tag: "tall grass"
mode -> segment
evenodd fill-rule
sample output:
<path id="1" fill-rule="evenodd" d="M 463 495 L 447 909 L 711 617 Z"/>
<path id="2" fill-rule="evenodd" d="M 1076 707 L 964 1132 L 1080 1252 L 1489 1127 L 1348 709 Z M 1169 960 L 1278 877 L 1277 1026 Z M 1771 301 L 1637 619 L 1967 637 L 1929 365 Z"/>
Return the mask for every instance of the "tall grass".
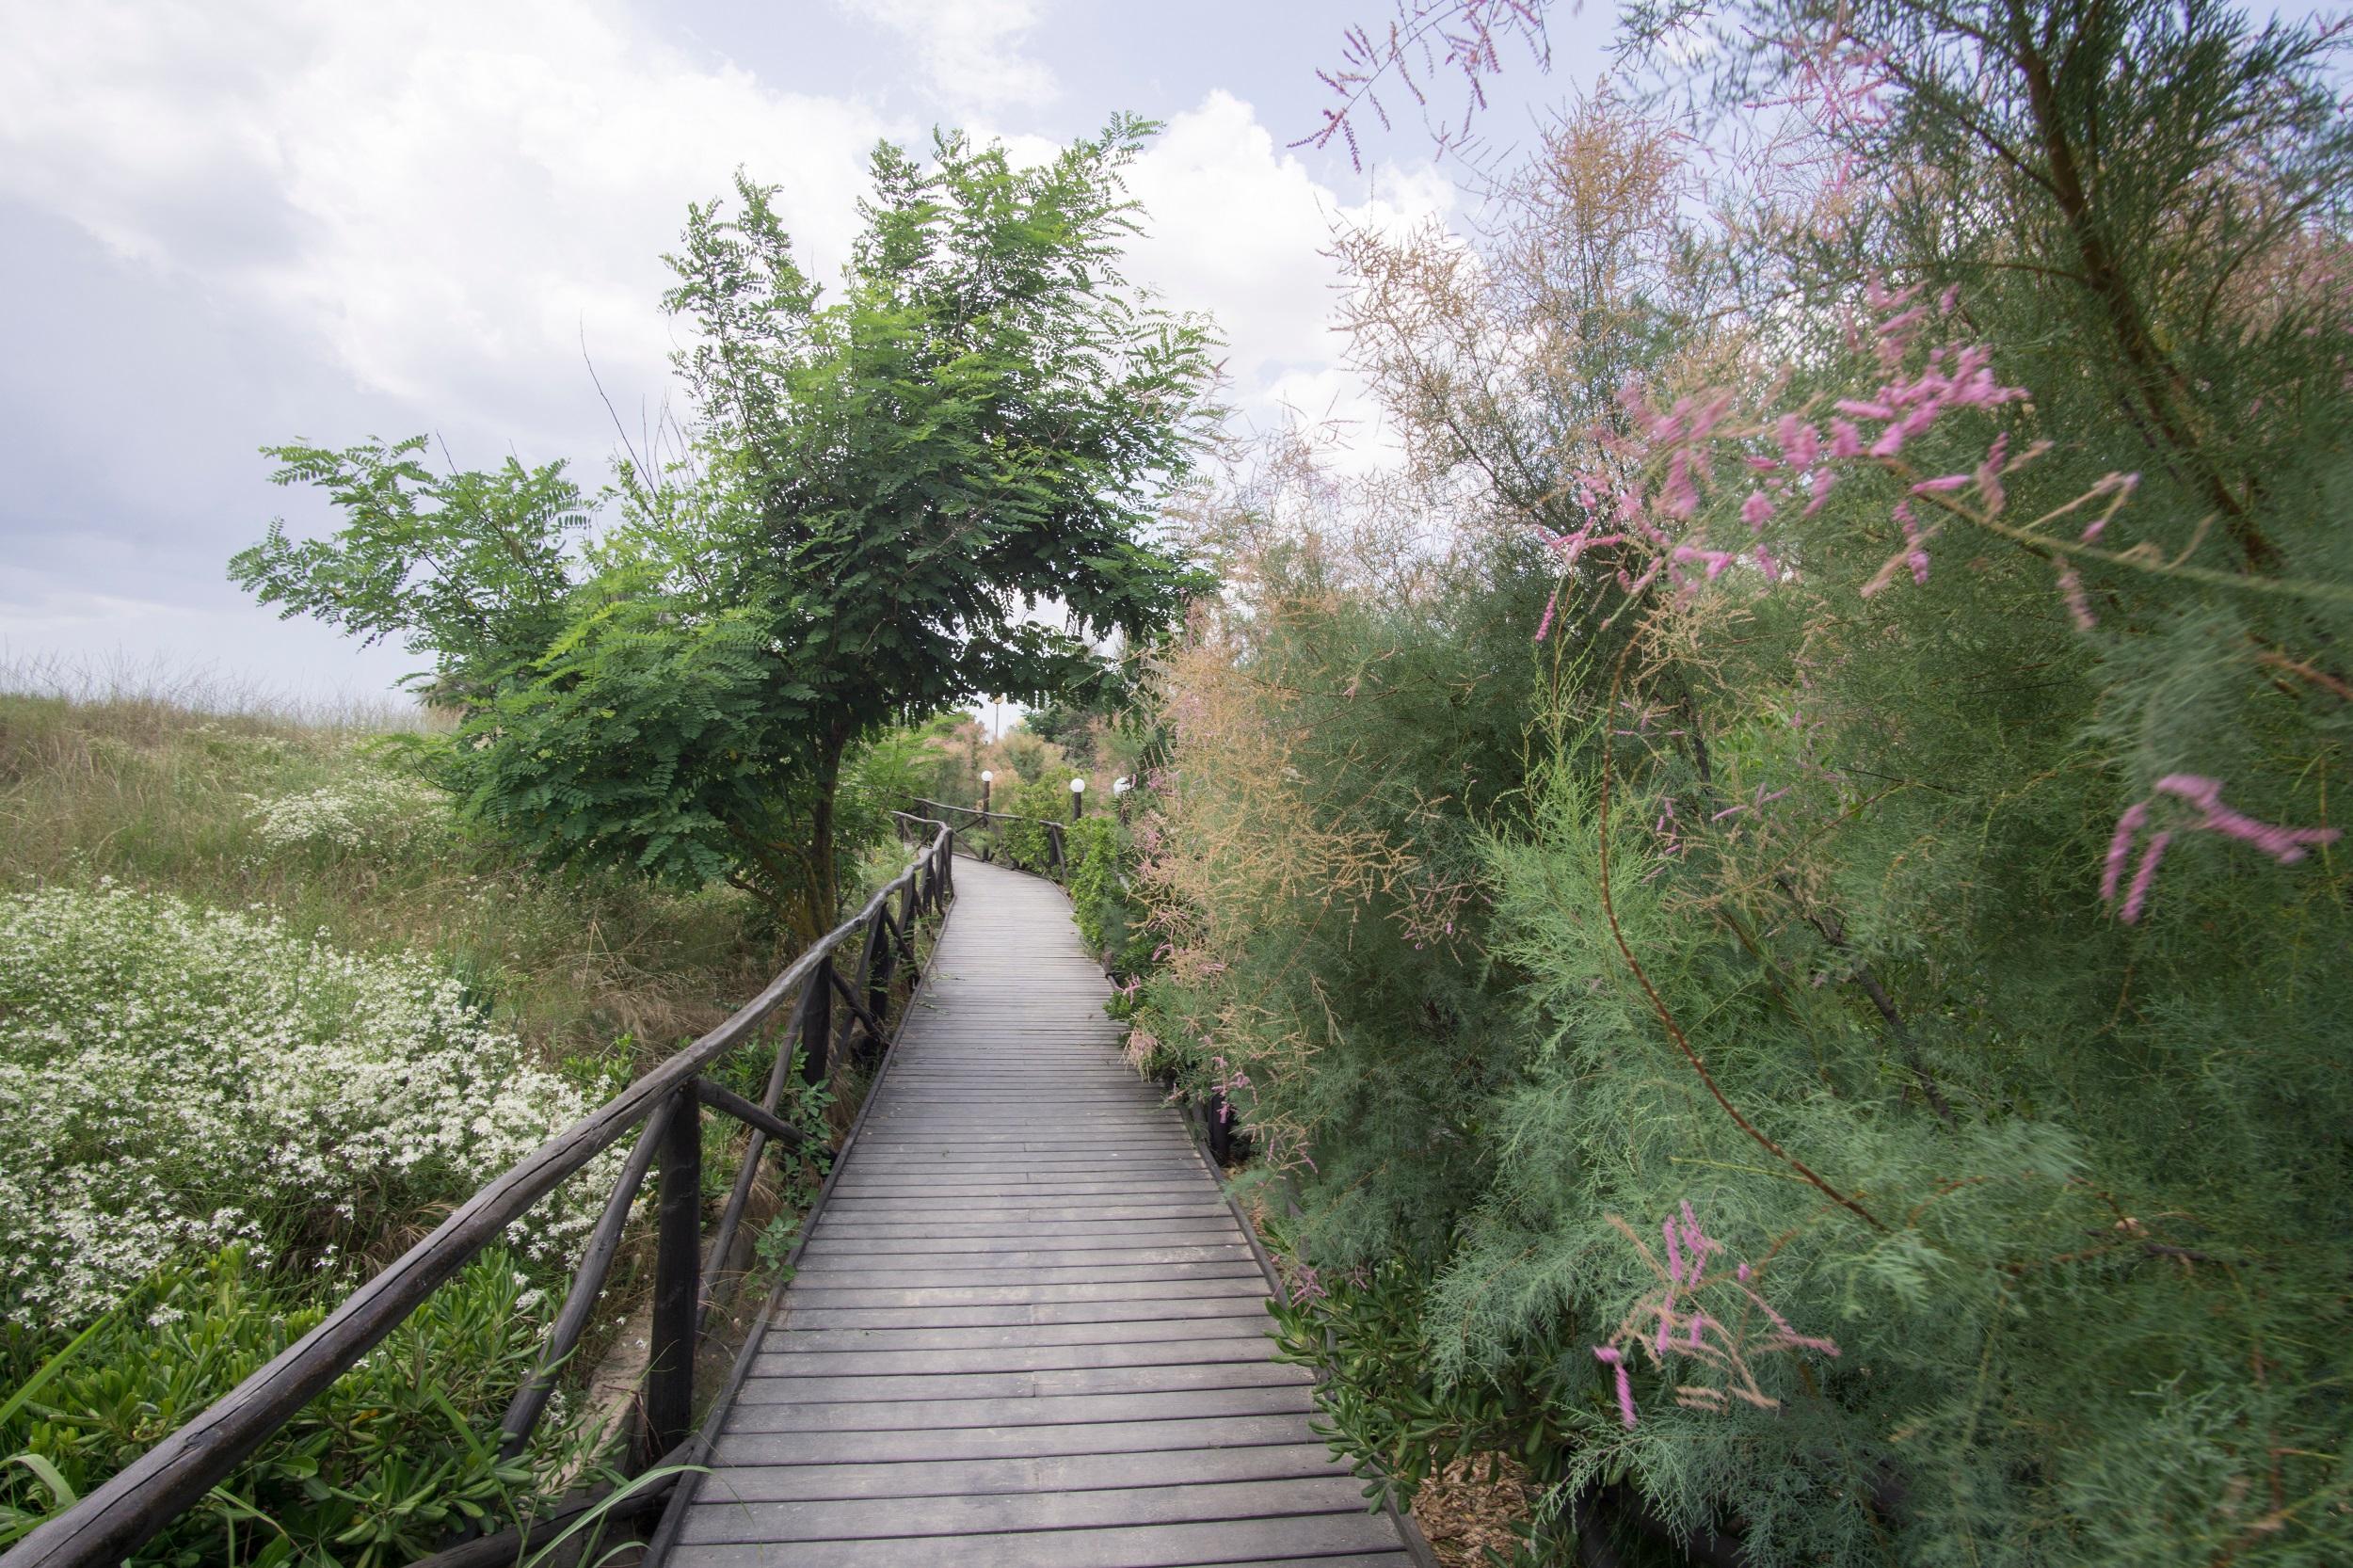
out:
<path id="1" fill-rule="evenodd" d="M 95 885 L 101 878 L 225 907 L 259 906 L 350 952 L 425 953 L 459 975 L 477 1005 L 584 1081 L 617 1081 L 655 1054 L 713 1024 L 763 980 L 777 955 L 757 907 L 732 889 L 668 893 L 619 876 L 551 876 L 445 820 L 424 831 L 376 843 L 290 842 L 266 831 L 265 806 L 296 796 L 358 791 L 392 773 L 385 736 L 436 728 L 434 714 L 393 698 L 287 705 L 248 686 L 157 666 L 79 667 L 21 661 L 0 664 L 0 888 Z"/>

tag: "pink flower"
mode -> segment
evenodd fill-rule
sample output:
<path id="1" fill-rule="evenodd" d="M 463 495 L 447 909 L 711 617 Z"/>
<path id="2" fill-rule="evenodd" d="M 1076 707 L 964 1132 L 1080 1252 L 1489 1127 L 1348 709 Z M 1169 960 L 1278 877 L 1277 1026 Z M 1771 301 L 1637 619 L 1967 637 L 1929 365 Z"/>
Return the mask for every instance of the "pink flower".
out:
<path id="1" fill-rule="evenodd" d="M 1772 515 L 1772 503 L 1763 490 L 1753 490 L 1743 503 L 1741 510 L 1742 520 L 1750 525 L 1753 531 L 1760 531 Z"/>
<path id="2" fill-rule="evenodd" d="M 2198 776 L 2169 775 L 2156 781 L 2157 792 L 2173 794 L 2200 808 L 2204 815 L 2198 826 L 2253 845 L 2286 865 L 2304 859 L 2308 846 L 2333 843 L 2341 835 L 2337 828 L 2299 829 L 2258 822 L 2221 803 L 2220 781 Z"/>
<path id="3" fill-rule="evenodd" d="M 1907 335 L 1925 319 L 1926 312 L 1922 308 L 1914 307 L 1881 323 L 1877 331 L 1882 336 Z"/>
<path id="4" fill-rule="evenodd" d="M 2149 804 L 2144 800 L 2128 808 L 2120 817 L 2115 826 L 2104 871 L 2101 890 L 2102 901 L 2113 903 L 2116 898 L 2133 837 L 2144 824 L 2149 814 Z"/>
<path id="5" fill-rule="evenodd" d="M 1793 414 L 1784 414 L 1777 423 L 1775 436 L 1785 462 L 1794 471 L 1803 472 L 1814 467 L 1819 456 L 1819 436 L 1814 425 L 1801 421 Z"/>
<path id="6" fill-rule="evenodd" d="M 1917 584 L 1925 584 L 1929 577 L 1930 562 L 1924 549 L 1924 539 L 1908 502 L 1897 502 L 1892 514 L 1901 526 L 1909 548 L 1906 558 Z"/>
<path id="7" fill-rule="evenodd" d="M 2072 565 L 2061 568 L 2058 577 L 2058 585 L 2072 616 L 2079 631 L 2088 632 L 2094 630 L 2097 623 L 2079 576 Z"/>
<path id="8" fill-rule="evenodd" d="M 2001 480 L 2009 436 L 2005 433 L 1996 437 L 1973 476 L 1978 493 L 1990 512 L 1999 512 L 2006 504 L 2006 492 Z"/>
<path id="9" fill-rule="evenodd" d="M 2130 924 L 2137 921 L 2145 904 L 2156 869 L 2172 836 L 2169 831 L 2160 831 L 2151 838 L 2135 874 L 2120 916 L 2123 923 Z"/>
<path id="10" fill-rule="evenodd" d="M 1698 563 L 1704 566 L 1706 580 L 1712 582 L 1732 564 L 1734 558 L 1729 552 L 1689 545 L 1679 545 L 1671 552 L 1674 563 Z"/>
<path id="11" fill-rule="evenodd" d="M 1534 635 L 1534 641 L 1540 644 L 1544 642 L 1553 623 L 1557 607 L 1559 593 L 1557 587 L 1546 605 L 1539 627 Z"/>
<path id="12" fill-rule="evenodd" d="M 1972 482 L 1970 474 L 1954 473 L 1916 483 L 1911 488 L 1913 494 L 1944 493 L 1959 490 L 1968 486 Z"/>
<path id="13" fill-rule="evenodd" d="M 1811 517 L 1825 504 L 1835 480 L 1834 472 L 1826 467 L 1813 472 L 1811 487 L 1811 499 L 1804 511 L 1804 516 Z"/>
<path id="14" fill-rule="evenodd" d="M 1629 1431 L 1637 1425 L 1638 1416 L 1631 1390 L 1629 1374 L 1622 1352 L 1612 1346 L 1603 1345 L 1593 1347 L 1597 1359 L 1613 1368 L 1615 1379 L 1615 1392 L 1623 1423 Z"/>
<path id="15" fill-rule="evenodd" d="M 1691 477 L 1689 456 L 1687 450 L 1678 448 L 1671 457 L 1664 490 L 1663 509 L 1672 517 L 1689 519 L 1698 507 L 1699 497 Z"/>
<path id="16" fill-rule="evenodd" d="M 2333 843 L 2341 835 L 2337 828 L 2296 828 L 2260 822 L 2226 805 L 2221 799 L 2221 781 L 2208 776 L 2176 774 L 2160 778 L 2154 787 L 2157 793 L 2171 795 L 2197 808 L 2201 815 L 2192 827 L 2251 844 L 2285 865 L 2304 859 L 2311 846 Z M 2131 837 L 2149 820 L 2151 802 L 2142 800 L 2119 816 L 2101 879 L 2103 901 L 2113 903 Z M 2151 836 L 2118 916 L 2125 923 L 2135 923 L 2145 906 L 2154 874 L 2175 830 L 2167 829 Z"/>
<path id="17" fill-rule="evenodd" d="M 1831 423 L 1832 440 L 1830 454 L 1833 459 L 1847 459 L 1862 456 L 1863 448 L 1859 430 L 1852 423 L 1842 419 L 1833 419 Z"/>

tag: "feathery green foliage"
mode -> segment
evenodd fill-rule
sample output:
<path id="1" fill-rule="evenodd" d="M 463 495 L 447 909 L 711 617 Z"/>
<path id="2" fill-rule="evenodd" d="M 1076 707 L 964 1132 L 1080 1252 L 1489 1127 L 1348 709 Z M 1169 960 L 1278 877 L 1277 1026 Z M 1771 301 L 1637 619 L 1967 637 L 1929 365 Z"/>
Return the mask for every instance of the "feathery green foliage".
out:
<path id="1" fill-rule="evenodd" d="M 1557 597 L 1489 645 L 1475 613 L 1388 585 L 1393 557 L 1315 593 L 1254 555 L 1233 615 L 1168 664 L 1166 708 L 1182 768 L 1140 834 L 1170 950 L 1143 1017 L 1161 1058 L 1229 1095 L 1302 1205 L 1289 1231 L 1332 1286 L 1332 1412 L 1353 1451 L 1418 1464 L 1466 1443 L 1529 1448 L 1548 1493 L 1529 1549 L 1567 1561 L 1603 1534 L 1642 1551 L 1629 1506 L 1673 1532 L 1731 1531 L 1754 1563 L 2336 1562 L 2353 1551 L 2346 1401 L 2348 891 L 2338 831 L 2353 724 L 2353 567 L 2341 517 L 2353 474 L 2346 212 L 2353 152 L 2320 70 L 2333 46 L 2204 5 L 1748 8 L 1704 84 L 1798 119 L 1798 169 L 1729 235 L 1705 229 L 1689 202 L 1637 203 L 1675 264 L 1567 265 L 1626 199 L 1625 118 L 1613 104 L 1566 123 L 1474 253 L 1437 237 L 1353 247 L 1374 288 L 1358 340 L 1414 454 L 1410 504 L 1475 537 L 1542 541 Z M 1382 699 L 1412 661 L 1468 692 L 1509 685 L 1505 772 L 1483 799 Z M 1445 865 L 1465 885 L 1460 949 L 1426 948 L 1407 891 Z M 1593 386 L 1595 322 L 1638 386 Z M 1396 652 L 1367 659 L 1365 624 L 1411 626 Z M 1418 1368 L 1395 1396 L 1349 1367 Z M 1420 1363 L 1393 1345 L 1410 1313 Z"/>

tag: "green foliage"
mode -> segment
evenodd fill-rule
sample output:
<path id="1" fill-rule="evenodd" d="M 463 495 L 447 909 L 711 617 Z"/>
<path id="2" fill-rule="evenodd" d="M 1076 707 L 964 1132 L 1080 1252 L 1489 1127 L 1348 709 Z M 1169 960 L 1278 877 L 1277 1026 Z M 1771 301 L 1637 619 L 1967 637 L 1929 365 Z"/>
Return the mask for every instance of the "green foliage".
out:
<path id="1" fill-rule="evenodd" d="M 1132 840 L 1117 820 L 1107 814 L 1083 818 L 1065 831 L 1065 849 L 1071 860 L 1065 885 L 1073 902 L 1076 923 L 1089 951 L 1104 958 L 1108 969 L 1116 974 L 1140 974 L 1149 964 L 1149 943 L 1142 923 L 1144 911 L 1130 892 L 1128 873 L 1133 861 Z"/>
<path id="2" fill-rule="evenodd" d="M 0 1311 L 0 1537 L 20 1531 L 91 1487 L 287 1344 L 340 1295 L 465 1194 L 641 1069 L 645 1056 L 714 1022 L 774 962 L 749 901 L 726 889 L 678 897 L 614 874 L 543 876 L 463 824 L 373 726 L 298 724 L 260 712 L 222 717 L 120 693 L 96 703 L 0 694 L 0 1093 L 12 1132 L 0 1169 L 9 1310 Z M 561 1389 L 542 1444 L 519 1469 L 482 1452 L 538 1337 L 569 1246 L 603 1201 L 593 1173 L 542 1204 L 513 1240 L 537 1250 L 485 1258 L 136 1562 L 286 1560 L 282 1525 L 309 1560 L 401 1562 L 440 1546 L 472 1509 L 501 1518 L 536 1496 L 576 1432 Z M 215 1256 L 231 1237 L 251 1239 L 243 1256 Z M 625 1258 L 616 1301 L 633 1288 Z"/>
<path id="3" fill-rule="evenodd" d="M 1328 1308 L 1342 1441 L 1407 1476 L 1489 1390 L 1507 1390 L 1479 1443 L 1528 1452 L 1548 1493 L 1532 1540 L 1556 1561 L 1583 1549 L 1564 1527 L 1607 1492 L 1675 1531 L 1732 1530 L 1754 1564 L 2335 1563 L 2353 1552 L 2346 1300 L 2348 904 L 2341 825 L 2353 696 L 2335 652 L 2353 637 L 2345 217 L 2353 149 L 2321 70 L 2332 46 L 2205 7 L 1924 7 L 1749 8 L 1710 73 L 1759 48 L 1780 77 L 1719 75 L 1728 102 L 1831 86 L 1804 155 L 1841 183 L 1721 235 L 1685 229 L 1693 202 L 1648 214 L 1727 295 L 1703 314 L 1663 275 L 1581 265 L 1641 144 L 1575 120 L 1471 257 L 1373 248 L 1376 369 L 1421 470 L 1384 496 L 1552 545 L 1553 606 L 1499 569 L 1452 600 L 1399 592 L 1376 567 L 1320 575 L 1251 554 L 1225 620 L 1167 664 L 1176 775 L 1138 830 L 1166 963 L 1146 985 L 1146 1045 L 1229 1097 L 1299 1192 L 1305 1262 L 1371 1272 L 1375 1301 Z M 1368 716 L 1417 666 L 1433 690 L 1504 703 L 1488 768 L 1466 733 Z M 1563 426 L 1560 368 L 1625 349 L 1648 399 L 1584 384 L 1592 423 Z M 1410 894 L 1460 885 L 1444 943 Z M 1324 512 L 1293 549 L 1317 566 L 1340 522 Z M 1646 331 L 1595 344 L 1583 303 Z M 1707 1248 L 1663 1253 L 1662 1222 L 1705 1230 Z M 1481 642 L 1481 601 L 1510 605 L 1514 631 Z M 1850 113 L 1862 77 L 1881 77 L 1887 114 Z"/>
<path id="4" fill-rule="evenodd" d="M 1403 1262 L 1393 1259 L 1356 1276 L 1304 1271 L 1294 1301 L 1269 1303 L 1276 1326 L 1276 1359 L 1318 1370 L 1318 1431 L 1337 1453 L 1354 1461 L 1373 1500 L 1387 1493 L 1402 1505 L 1437 1471 L 1455 1462 L 1505 1451 L 1528 1463 L 1538 1482 L 1552 1482 L 1578 1428 L 1590 1430 L 1605 1417 L 1583 1397 L 1588 1380 L 1577 1364 L 1513 1368 L 1502 1382 L 1446 1378 L 1430 1363 L 1424 1334 L 1426 1279 Z"/>
<path id="5" fill-rule="evenodd" d="M 940 136 L 928 168 L 886 143 L 873 154 L 873 189 L 839 302 L 821 305 L 762 187 L 739 175 L 736 208 L 692 206 L 666 305 L 694 329 L 677 362 L 699 415 L 691 456 L 656 470 L 623 468 L 620 523 L 574 563 L 532 506 L 564 490 L 558 471 L 432 482 L 408 459 L 417 444 L 342 455 L 292 452 L 288 474 L 325 485 L 348 520 L 336 540 L 294 547 L 277 532 L 235 569 L 261 595 L 373 636 L 400 631 L 440 660 L 440 686 L 470 704 L 469 723 L 442 777 L 471 811 L 556 865 L 614 867 L 682 887 L 724 877 L 761 897 L 801 940 L 837 918 L 837 855 L 860 847 L 839 815 L 845 760 L 861 741 L 984 691 L 1034 698 L 1095 670 L 1094 638 L 1148 639 L 1204 580 L 1152 541 L 1156 497 L 1187 473 L 1202 432 L 1210 370 L 1204 327 L 1140 298 L 1119 274 L 1119 248 L 1138 229 L 1121 179 L 1151 127 L 1124 118 L 1039 167 L 1017 168 L 1003 149 Z M 473 607 L 468 573 L 511 546 L 517 565 L 485 576 Z M 1050 600 L 1068 608 L 1067 629 L 1040 626 L 1028 612 Z"/>
<path id="6" fill-rule="evenodd" d="M 998 855 L 1001 862 L 1044 875 L 1055 874 L 1053 835 L 1047 824 L 1059 824 L 1066 858 L 1071 829 L 1069 779 L 1057 770 L 1041 770 L 1038 776 L 1008 781 L 1000 779 L 993 788 L 991 810 L 1017 820 L 991 824 Z"/>
<path id="7" fill-rule="evenodd" d="M 1434 1265 L 1459 1215 L 1489 1177 L 1486 1109 L 1519 1048 L 1501 1026 L 1481 955 L 1487 925 L 1480 822 L 1509 806 L 1524 776 L 1523 732 L 1538 681 L 1527 637 L 1549 586 L 1535 551 L 1504 540 L 1425 562 L 1412 575 L 1383 570 L 1394 542 L 1378 532 L 1353 544 L 1273 542 L 1248 561 L 1249 613 L 1173 661 L 1169 767 L 1147 777 L 1131 811 L 1152 946 L 1168 952 L 1144 989 L 1145 1045 L 1198 1096 L 1223 1089 L 1261 1147 L 1323 1194 L 1298 1236 L 1310 1260 L 1358 1263 L 1399 1253 Z"/>
<path id="8" fill-rule="evenodd" d="M 590 520 L 585 499 L 557 463 L 528 471 L 513 457 L 496 472 L 433 474 L 419 459 L 429 442 L 420 435 L 391 445 L 374 440 L 340 452 L 296 444 L 263 449 L 283 465 L 271 478 L 277 485 L 307 484 L 322 488 L 346 520 L 335 540 L 292 540 L 275 520 L 261 543 L 232 557 L 229 576 L 264 603 L 280 603 L 281 617 L 309 615 L 372 644 L 398 635 L 409 650 L 436 660 L 435 699 L 451 706 L 482 699 L 518 676 L 563 628 L 571 585 L 567 557 Z"/>
<path id="9" fill-rule="evenodd" d="M 506 1400 L 534 1366 L 543 1323 L 539 1297 L 504 1254 L 492 1249 L 433 1296 L 360 1365 L 331 1386 L 253 1457 L 129 1560 L 170 1568 L 315 1561 L 386 1568 L 439 1550 L 459 1528 L 503 1528 L 533 1494 L 540 1470 L 567 1460 L 578 1435 L 560 1409 L 551 1413 L 532 1451 L 510 1461 L 499 1458 L 497 1427 Z M 0 1544 L 15 1539 L 106 1479 L 307 1332 L 323 1315 L 305 1296 L 250 1268 L 237 1248 L 199 1265 L 165 1272 L 93 1327 L 0 1424 Z M 20 1329 L 0 1336 L 0 1361 L 11 1386 L 23 1386 L 39 1365 L 26 1352 L 41 1343 Z"/>

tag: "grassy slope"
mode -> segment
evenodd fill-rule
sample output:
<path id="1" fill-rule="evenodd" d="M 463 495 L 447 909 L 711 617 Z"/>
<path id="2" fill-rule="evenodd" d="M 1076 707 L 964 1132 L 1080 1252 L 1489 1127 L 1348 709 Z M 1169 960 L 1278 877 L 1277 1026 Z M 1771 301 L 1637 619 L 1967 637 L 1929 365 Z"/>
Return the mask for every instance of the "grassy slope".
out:
<path id="1" fill-rule="evenodd" d="M 500 1026 L 514 1031 L 585 1084 L 618 1082 L 655 1054 L 713 1024 L 765 980 L 776 956 L 748 900 L 728 889 L 673 895 L 615 877 L 557 877 L 519 863 L 512 855 L 451 831 L 422 835 L 398 848 L 343 851 L 328 845 L 275 846 L 260 831 L 258 803 L 350 784 L 384 771 L 368 728 L 248 715 L 209 717 L 166 701 L 134 697 L 87 702 L 0 693 L 0 888 L 115 881 L 229 907 L 260 904 L 350 951 L 426 952 L 456 973 Z"/>

